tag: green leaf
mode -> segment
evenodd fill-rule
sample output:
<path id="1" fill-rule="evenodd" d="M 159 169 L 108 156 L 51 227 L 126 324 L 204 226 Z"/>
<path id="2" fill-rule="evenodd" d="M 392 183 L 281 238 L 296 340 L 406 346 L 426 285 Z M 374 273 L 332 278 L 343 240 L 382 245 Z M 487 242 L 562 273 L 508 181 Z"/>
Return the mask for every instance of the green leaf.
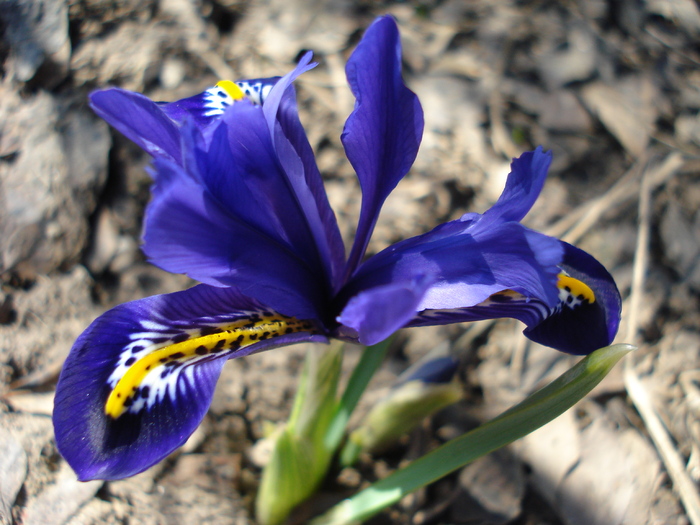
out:
<path id="1" fill-rule="evenodd" d="M 360 523 L 410 493 L 460 468 L 474 460 L 514 441 L 532 432 L 558 416 L 578 402 L 597 385 L 620 359 L 635 348 L 631 345 L 619 344 L 599 349 L 583 359 L 550 384 L 499 416 L 468 433 L 453 440 L 361 492 L 337 505 L 324 515 L 312 521 L 311 525 L 347 525 Z"/>

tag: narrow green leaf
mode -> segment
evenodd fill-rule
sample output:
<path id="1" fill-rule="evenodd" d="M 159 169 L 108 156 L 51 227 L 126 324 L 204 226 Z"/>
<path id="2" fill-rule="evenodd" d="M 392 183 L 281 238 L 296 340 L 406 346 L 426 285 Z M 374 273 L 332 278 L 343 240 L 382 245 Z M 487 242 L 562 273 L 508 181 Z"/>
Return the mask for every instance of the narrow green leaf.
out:
<path id="1" fill-rule="evenodd" d="M 468 433 L 453 440 L 361 492 L 337 505 L 324 515 L 312 521 L 312 525 L 347 525 L 360 523 L 388 506 L 397 502 L 404 496 L 462 467 L 472 461 L 532 432 L 558 416 L 578 402 L 599 383 L 616 363 L 626 354 L 635 348 L 630 345 L 620 344 L 599 349 L 583 359 L 550 384 L 499 416 Z"/>

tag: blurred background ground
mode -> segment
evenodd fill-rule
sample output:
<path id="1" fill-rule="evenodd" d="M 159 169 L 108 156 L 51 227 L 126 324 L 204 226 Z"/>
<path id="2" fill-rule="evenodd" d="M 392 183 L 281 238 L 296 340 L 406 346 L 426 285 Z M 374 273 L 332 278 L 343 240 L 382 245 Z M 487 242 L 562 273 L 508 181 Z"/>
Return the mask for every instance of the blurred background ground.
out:
<path id="1" fill-rule="evenodd" d="M 0 0 L 0 515 L 0 524 L 254 524 L 251 507 L 259 477 L 260 456 L 250 453 L 266 422 L 287 417 L 305 347 L 278 350 L 228 363 L 208 417 L 186 446 L 161 464 L 127 481 L 78 483 L 55 449 L 50 418 L 55 381 L 74 338 L 102 311 L 120 302 L 189 286 L 188 280 L 148 266 L 139 250 L 140 223 L 148 194 L 147 157 L 90 113 L 85 96 L 93 89 L 114 84 L 165 101 L 191 95 L 223 78 L 252 78 L 286 73 L 303 50 L 312 49 L 320 66 L 297 81 L 301 113 L 346 241 L 351 239 L 359 207 L 359 189 L 338 138 L 353 102 L 344 80 L 344 62 L 366 26 L 379 14 L 393 13 L 402 31 L 406 81 L 421 98 L 427 127 L 416 166 L 386 202 L 370 248 L 371 252 L 469 211 L 484 211 L 500 194 L 511 157 L 540 144 L 555 153 L 549 180 L 526 224 L 583 246 L 611 269 L 625 298 L 623 326 L 618 341 L 638 343 L 641 348 L 582 403 L 550 425 L 504 451 L 484 459 L 410 497 L 372 522 L 378 524 L 591 524 L 698 523 L 697 483 L 700 476 L 700 211 L 700 45 L 700 12 L 693 0 L 504 0 L 375 2 L 275 0 Z M 321 494 L 297 513 L 297 524 L 370 481 L 506 408 L 569 367 L 573 359 L 526 341 L 516 321 L 409 330 L 401 334 L 368 399 L 376 398 L 395 375 L 436 346 L 446 345 L 461 355 L 466 400 L 438 415 L 385 454 L 328 478 Z"/>

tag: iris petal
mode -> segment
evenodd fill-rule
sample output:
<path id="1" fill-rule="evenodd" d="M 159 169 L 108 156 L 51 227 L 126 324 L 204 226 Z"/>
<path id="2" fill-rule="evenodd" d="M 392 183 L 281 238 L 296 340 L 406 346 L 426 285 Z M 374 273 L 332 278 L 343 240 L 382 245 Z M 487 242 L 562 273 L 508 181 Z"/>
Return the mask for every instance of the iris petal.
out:
<path id="1" fill-rule="evenodd" d="M 355 108 L 346 123 L 341 137 L 347 156 L 358 176 L 363 194 L 361 210 L 356 236 L 347 265 L 347 275 L 352 274 L 363 256 L 384 200 L 408 171 L 415 160 L 423 131 L 423 113 L 417 96 L 404 85 L 401 73 L 401 47 L 398 30 L 395 22 L 389 15 L 378 19 L 370 26 L 348 61 L 346 68 L 347 80 L 356 99 Z"/>
<path id="2" fill-rule="evenodd" d="M 146 211 L 143 250 L 152 262 L 165 270 L 175 273 L 185 273 L 194 279 L 213 286 L 236 286 L 244 293 L 286 314 L 307 318 L 318 317 L 318 312 L 325 299 L 323 284 L 304 262 L 282 243 L 244 222 L 228 209 L 224 208 L 196 178 L 179 166 L 163 159 L 156 159 L 155 164 L 158 174 L 158 181 L 152 189 L 153 198 Z"/>
<path id="3" fill-rule="evenodd" d="M 313 152 L 299 118 L 294 87 L 291 83 L 297 76 L 315 65 L 309 63 L 312 53 L 307 53 L 292 72 L 281 79 L 270 92 L 263 107 L 277 155 L 290 183 L 294 195 L 306 218 L 308 227 L 313 236 L 319 258 L 327 262 L 327 267 L 324 268 L 329 281 L 337 282 L 345 262 L 345 252 L 343 243 L 334 213 L 330 206 L 320 173 L 316 164 Z"/>
<path id="4" fill-rule="evenodd" d="M 559 241 L 564 251 L 558 282 L 559 297 L 555 305 L 549 305 L 539 298 L 526 296 L 513 290 L 506 289 L 492 295 L 484 301 L 471 307 L 447 310 L 426 310 L 421 312 L 410 322 L 408 326 L 424 326 L 507 317 L 518 319 L 527 325 L 524 334 L 533 341 L 571 354 L 582 355 L 611 344 L 618 330 L 621 310 L 621 298 L 614 281 L 605 268 L 589 254 L 564 242 Z"/>
<path id="5" fill-rule="evenodd" d="M 160 106 L 143 95 L 116 88 L 111 88 L 92 93 L 89 98 L 92 109 L 102 118 L 152 156 L 156 158 L 163 157 L 179 162 L 181 157 L 180 148 L 180 138 L 177 126 L 163 111 Z"/>
<path id="6" fill-rule="evenodd" d="M 272 312 L 233 289 L 219 289 L 201 285 L 189 290 L 140 300 L 118 306 L 98 318 L 78 339 L 72 349 L 59 379 L 54 410 L 54 426 L 59 450 L 82 479 L 118 479 L 136 474 L 156 463 L 182 444 L 200 423 L 209 406 L 220 371 L 226 359 L 300 341 L 326 341 L 312 322 L 293 319 Z"/>
<path id="7" fill-rule="evenodd" d="M 348 302 L 337 319 L 341 326 L 338 337 L 354 340 L 366 345 L 373 345 L 385 339 L 404 326 L 413 317 L 423 297 L 431 282 L 431 278 L 424 275 L 419 275 L 411 279 L 393 282 L 361 291 Z"/>
<path id="8" fill-rule="evenodd" d="M 416 310 L 461 308 L 473 306 L 485 300 L 491 295 L 505 289 L 515 289 L 529 297 L 538 298 L 546 304 L 553 306 L 557 300 L 556 276 L 563 251 L 557 240 L 530 230 L 515 222 L 505 223 L 489 229 L 477 228 L 478 222 L 457 220 L 444 224 L 425 234 L 398 243 L 371 257 L 361 266 L 345 288 L 344 293 L 351 294 L 361 290 L 408 278 L 420 271 L 434 280 Z"/>
<path id="9" fill-rule="evenodd" d="M 541 146 L 534 151 L 524 153 L 518 158 L 512 160 L 510 173 L 503 192 L 496 203 L 484 213 L 481 221 L 484 228 L 500 222 L 521 221 L 529 211 L 538 197 L 545 182 L 552 157 L 550 152 L 544 152 Z"/>
<path id="10" fill-rule="evenodd" d="M 613 278 L 597 260 L 582 250 L 563 242 L 565 253 L 561 268 L 576 281 L 583 282 L 592 293 L 594 300 L 589 300 L 586 289 L 565 289 L 566 283 L 560 284 L 564 289 L 560 306 L 549 316 L 537 325 L 529 327 L 524 333 L 529 338 L 539 343 L 573 354 L 587 354 L 594 350 L 611 344 L 618 330 L 621 313 L 621 298 Z"/>

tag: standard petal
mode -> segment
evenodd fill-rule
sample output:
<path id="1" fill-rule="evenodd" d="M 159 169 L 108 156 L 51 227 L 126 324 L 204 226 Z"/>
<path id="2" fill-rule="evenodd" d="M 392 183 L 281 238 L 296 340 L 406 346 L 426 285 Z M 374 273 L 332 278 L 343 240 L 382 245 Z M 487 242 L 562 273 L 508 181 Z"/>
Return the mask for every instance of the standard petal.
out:
<path id="1" fill-rule="evenodd" d="M 401 74 L 401 46 L 397 27 L 393 18 L 386 16 L 376 20 L 368 29 L 347 63 L 346 72 L 350 87 L 356 99 L 355 109 L 348 119 L 341 137 L 347 156 L 358 176 L 363 194 L 361 210 L 356 236 L 347 264 L 347 276 L 351 275 L 361 260 L 364 253 L 384 200 L 410 168 L 415 160 L 423 131 L 423 113 L 417 96 L 405 86 Z"/>
<path id="2" fill-rule="evenodd" d="M 183 443 L 199 424 L 208 409 L 221 368 L 226 359 L 300 341 L 325 341 L 313 323 L 282 316 L 263 307 L 233 289 L 220 289 L 201 285 L 189 290 L 140 300 L 118 306 L 100 317 L 78 338 L 65 364 L 57 385 L 53 421 L 59 450 L 81 479 L 119 479 L 136 474 L 155 464 Z"/>
<path id="3" fill-rule="evenodd" d="M 533 341 L 572 354 L 583 355 L 611 344 L 619 327 L 621 308 L 621 300 L 619 292 L 612 277 L 600 263 L 587 253 L 559 240 L 564 250 L 564 256 L 557 284 L 559 295 L 555 305 L 549 305 L 537 297 L 527 297 L 521 293 L 507 289 L 494 294 L 484 301 L 469 308 L 446 310 L 425 310 L 410 322 L 408 326 L 423 326 L 508 317 L 518 319 L 527 325 L 524 334 Z"/>
<path id="4" fill-rule="evenodd" d="M 369 289 L 365 289 L 350 299 L 336 320 L 341 324 L 336 335 L 341 338 L 356 341 L 368 346 L 375 344 L 385 339 L 404 326 L 413 318 L 424 295 L 431 283 L 431 278 L 424 275 L 419 275 L 411 279 L 400 282 L 394 282 Z"/>
<path id="5" fill-rule="evenodd" d="M 505 188 L 498 200 L 491 208 L 484 213 L 481 219 L 483 223 L 482 227 L 489 227 L 495 223 L 512 221 L 519 222 L 530 210 L 542 190 L 552 158 L 551 152 L 544 152 L 541 146 L 534 151 L 524 153 L 518 158 L 512 160 L 511 171 L 507 179 Z"/>
<path id="6" fill-rule="evenodd" d="M 159 105 L 143 95 L 116 88 L 111 88 L 91 93 L 89 98 L 91 107 L 102 118 L 149 154 L 155 158 L 163 157 L 177 162 L 181 162 L 180 137 L 177 126 L 162 109 Z"/>
<path id="7" fill-rule="evenodd" d="M 324 284 L 311 267 L 284 243 L 240 219 L 233 211 L 223 206 L 201 182 L 197 177 L 174 163 L 156 158 L 157 182 L 152 189 L 153 199 L 147 208 L 144 222 L 143 249 L 153 264 L 173 273 L 184 273 L 201 282 L 215 286 L 236 286 L 244 293 L 286 314 L 308 318 L 317 317 L 326 299 Z"/>
<path id="8" fill-rule="evenodd" d="M 270 92 L 265 101 L 263 108 L 278 158 L 286 174 L 293 192 L 305 216 L 310 230 L 315 240 L 319 256 L 323 261 L 328 261 L 327 276 L 331 282 L 339 282 L 345 262 L 345 249 L 335 217 L 328 200 L 320 173 L 316 164 L 313 152 L 300 121 L 296 101 L 296 96 L 292 81 L 315 65 L 310 63 L 312 53 L 307 53 L 292 72 L 281 79 Z"/>

